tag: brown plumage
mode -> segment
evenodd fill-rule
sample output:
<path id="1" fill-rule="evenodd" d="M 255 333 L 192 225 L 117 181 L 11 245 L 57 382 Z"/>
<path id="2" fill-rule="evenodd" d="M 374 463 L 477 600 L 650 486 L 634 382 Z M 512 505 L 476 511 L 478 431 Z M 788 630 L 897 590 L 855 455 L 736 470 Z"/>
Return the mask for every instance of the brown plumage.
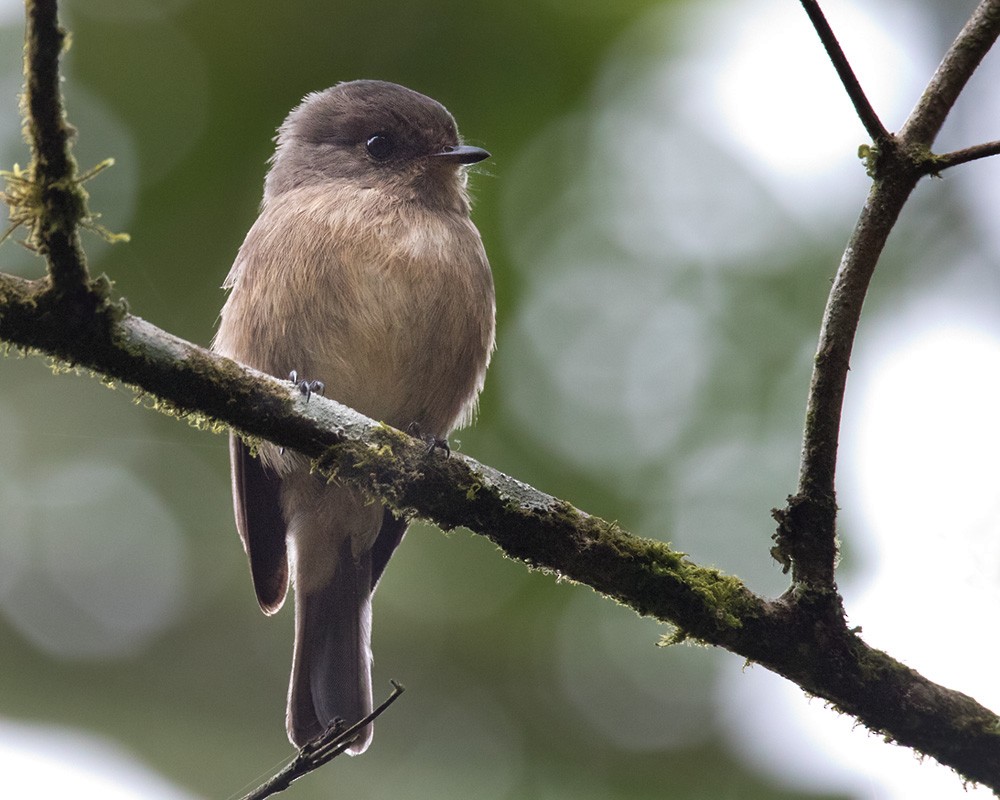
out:
<path id="1" fill-rule="evenodd" d="M 323 381 L 326 395 L 401 429 L 416 424 L 424 435 L 440 439 L 472 418 L 494 342 L 494 294 L 491 274 L 478 232 L 470 219 L 464 165 L 489 156 L 483 149 L 461 146 L 452 116 L 438 102 L 395 84 L 356 80 L 307 96 L 280 127 L 259 217 L 249 231 L 225 284 L 230 291 L 213 345 L 215 351 L 281 378 L 295 370 L 303 379 Z M 303 457 L 265 445 L 258 461 L 235 436 L 231 446 L 235 514 L 261 608 L 270 615 L 282 606 L 290 578 L 295 590 L 296 631 L 287 720 L 288 737 L 299 747 L 340 717 L 350 725 L 372 709 L 370 629 L 372 592 L 407 525 L 359 491 L 312 476 Z M 350 749 L 363 753 L 371 740 L 371 727 Z"/>

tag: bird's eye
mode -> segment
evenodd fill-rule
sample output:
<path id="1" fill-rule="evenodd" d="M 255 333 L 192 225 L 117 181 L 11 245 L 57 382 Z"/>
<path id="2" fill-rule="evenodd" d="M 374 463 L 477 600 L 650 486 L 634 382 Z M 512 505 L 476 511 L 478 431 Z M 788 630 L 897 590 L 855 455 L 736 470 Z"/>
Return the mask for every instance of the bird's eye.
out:
<path id="1" fill-rule="evenodd" d="M 387 134 L 379 133 L 370 137 L 366 143 L 366 149 L 370 156 L 376 160 L 381 161 L 390 157 L 393 153 L 395 149 L 395 143 Z"/>

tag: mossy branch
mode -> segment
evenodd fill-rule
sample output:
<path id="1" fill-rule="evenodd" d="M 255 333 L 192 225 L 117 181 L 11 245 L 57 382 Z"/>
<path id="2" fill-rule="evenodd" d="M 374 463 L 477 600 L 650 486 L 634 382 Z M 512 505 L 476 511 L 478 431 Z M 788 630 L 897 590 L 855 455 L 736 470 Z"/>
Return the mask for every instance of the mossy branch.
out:
<path id="1" fill-rule="evenodd" d="M 428 453 L 425 443 L 316 394 L 307 400 L 290 384 L 244 367 L 161 330 L 136 316 L 77 307 L 73 300 L 39 290 L 38 283 L 0 274 L 0 339 L 123 382 L 150 396 L 155 406 L 204 427 L 232 427 L 247 436 L 268 440 L 311 456 L 320 470 L 362 487 L 401 512 L 430 520 L 445 528 L 463 526 L 494 541 L 507 554 L 530 566 L 588 586 L 643 614 L 674 625 L 678 632 L 674 638 L 690 638 L 725 648 L 790 679 L 889 738 L 932 756 L 955 769 L 966 779 L 1000 788 L 1000 718 L 967 696 L 935 684 L 866 644 L 822 603 L 811 609 L 791 596 L 773 602 L 754 595 L 738 579 L 695 564 L 665 544 L 632 536 L 614 523 L 593 516 L 461 454 Z"/>
<path id="2" fill-rule="evenodd" d="M 67 34 L 57 21 L 57 0 L 26 0 L 27 25 L 25 47 L 25 90 L 23 102 L 26 109 L 25 134 L 31 149 L 32 159 L 26 175 L 36 189 L 32 198 L 37 205 L 35 209 L 21 209 L 34 212 L 29 229 L 29 243 L 48 258 L 50 278 L 54 289 L 73 291 L 86 284 L 88 277 L 86 261 L 79 239 L 79 225 L 89 217 L 86 194 L 77 175 L 77 166 L 70 147 L 75 131 L 67 120 L 61 93 L 59 66 L 60 58 L 67 44 Z"/>
<path id="3" fill-rule="evenodd" d="M 0 273 L 0 339 L 127 384 L 151 398 L 154 406 L 209 428 L 231 427 L 247 437 L 265 439 L 313 458 L 319 470 L 365 489 L 402 513 L 429 519 L 448 529 L 460 525 L 491 539 L 507 554 L 529 565 L 587 585 L 643 614 L 675 625 L 675 640 L 689 637 L 727 649 L 788 678 L 889 739 L 935 758 L 967 779 L 1000 790 L 1000 718 L 971 698 L 932 682 L 867 644 L 846 625 L 833 579 L 835 506 L 833 483 L 840 408 L 853 336 L 874 262 L 915 182 L 930 171 L 929 148 L 890 147 L 873 161 L 876 180 L 837 276 L 827 309 L 811 390 L 800 492 L 778 516 L 781 523 L 776 553 L 793 567 L 793 588 L 777 601 L 758 597 L 736 578 L 697 565 L 661 542 L 641 539 L 463 455 L 428 454 L 423 443 L 323 397 L 304 398 L 287 383 L 246 368 L 154 327 L 111 300 L 107 280 L 90 281 L 75 236 L 87 217 L 86 207 L 60 193 L 80 184 L 69 151 L 69 130 L 52 77 L 64 39 L 55 19 L 55 2 L 29 2 L 28 69 L 29 101 L 27 105 L 34 157 L 29 173 L 44 200 L 31 210 L 50 277 L 35 282 Z M 941 91 L 948 96 L 957 84 L 956 63 L 974 71 L 989 31 L 994 38 L 1000 0 L 988 0 L 977 13 L 979 24 L 951 49 L 967 56 L 949 56 Z M 893 139 L 904 144 L 923 143 L 929 124 L 913 124 L 913 138 Z M 921 106 L 933 117 L 941 106 L 929 101 Z"/>

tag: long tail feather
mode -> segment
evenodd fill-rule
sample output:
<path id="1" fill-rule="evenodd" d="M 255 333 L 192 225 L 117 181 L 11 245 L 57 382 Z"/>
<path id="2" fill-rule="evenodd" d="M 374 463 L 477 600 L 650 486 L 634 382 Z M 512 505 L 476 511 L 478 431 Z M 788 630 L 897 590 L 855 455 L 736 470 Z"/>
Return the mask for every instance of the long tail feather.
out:
<path id="1" fill-rule="evenodd" d="M 295 646 L 289 696 L 287 723 L 289 737 L 296 746 L 300 746 L 323 731 L 338 718 L 351 725 L 370 713 L 373 707 L 371 676 L 372 655 L 371 650 L 372 557 L 369 550 L 357 561 L 353 558 L 349 540 L 344 542 L 333 578 L 324 587 L 296 594 Z M 370 724 L 347 752 L 354 755 L 364 752 L 370 744 L 373 732 Z"/>

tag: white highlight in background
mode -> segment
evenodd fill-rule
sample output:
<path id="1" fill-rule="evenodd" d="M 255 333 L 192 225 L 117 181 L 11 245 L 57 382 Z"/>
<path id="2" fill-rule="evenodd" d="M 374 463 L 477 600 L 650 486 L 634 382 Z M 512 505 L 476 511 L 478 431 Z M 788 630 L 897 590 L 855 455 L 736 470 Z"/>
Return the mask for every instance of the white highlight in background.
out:
<path id="1" fill-rule="evenodd" d="M 77 800 L 194 800 L 194 796 L 180 790 L 142 764 L 123 749 L 111 742 L 92 735 L 67 729 L 0 720 L 0 772 L 3 776 L 4 796 L 22 798 L 73 798 Z"/>
<path id="2" fill-rule="evenodd" d="M 840 505 L 847 551 L 863 551 L 861 576 L 841 582 L 851 622 L 862 626 L 864 640 L 946 686 L 969 694 L 988 707 L 1000 706 L 995 664 L 1000 656 L 1000 641 L 983 627 L 984 612 L 1000 607 L 1000 368 L 1000 320 L 997 315 L 950 312 L 938 302 L 883 320 L 882 335 L 867 337 L 851 374 L 842 449 Z M 851 791 L 867 800 L 908 800 L 914 797 L 961 800 L 992 796 L 988 789 L 967 789 L 953 772 L 904 748 L 888 745 L 849 717 L 838 715 L 785 680 L 757 668 L 724 680 L 720 704 L 734 749 L 790 785 L 814 791 Z"/>
<path id="3" fill-rule="evenodd" d="M 711 134 L 737 150 L 736 159 L 750 165 L 788 211 L 805 220 L 818 213 L 828 215 L 832 206 L 853 196 L 867 182 L 856 148 L 870 141 L 800 4 L 773 0 L 754 0 L 744 3 L 694 4 L 696 46 L 687 65 L 689 90 L 682 101 L 682 111 Z M 928 39 L 926 15 L 901 3 L 831 2 L 824 2 L 823 9 L 869 99 L 890 131 L 896 129 L 921 93 L 924 82 L 936 64 Z"/>
<path id="4" fill-rule="evenodd" d="M 1000 319 L 985 319 L 978 325 L 967 316 L 959 321 L 957 309 L 927 328 L 912 330 L 908 338 L 893 344 L 868 343 L 873 356 L 857 365 L 857 419 L 845 435 L 845 480 L 840 497 L 849 531 L 869 539 L 875 553 L 875 575 L 846 595 L 849 611 L 874 646 L 887 650 L 931 679 L 970 694 L 989 707 L 1000 707 L 1000 693 L 995 666 L 1000 656 L 1000 639 L 983 628 L 983 612 L 1000 606 Z"/>

